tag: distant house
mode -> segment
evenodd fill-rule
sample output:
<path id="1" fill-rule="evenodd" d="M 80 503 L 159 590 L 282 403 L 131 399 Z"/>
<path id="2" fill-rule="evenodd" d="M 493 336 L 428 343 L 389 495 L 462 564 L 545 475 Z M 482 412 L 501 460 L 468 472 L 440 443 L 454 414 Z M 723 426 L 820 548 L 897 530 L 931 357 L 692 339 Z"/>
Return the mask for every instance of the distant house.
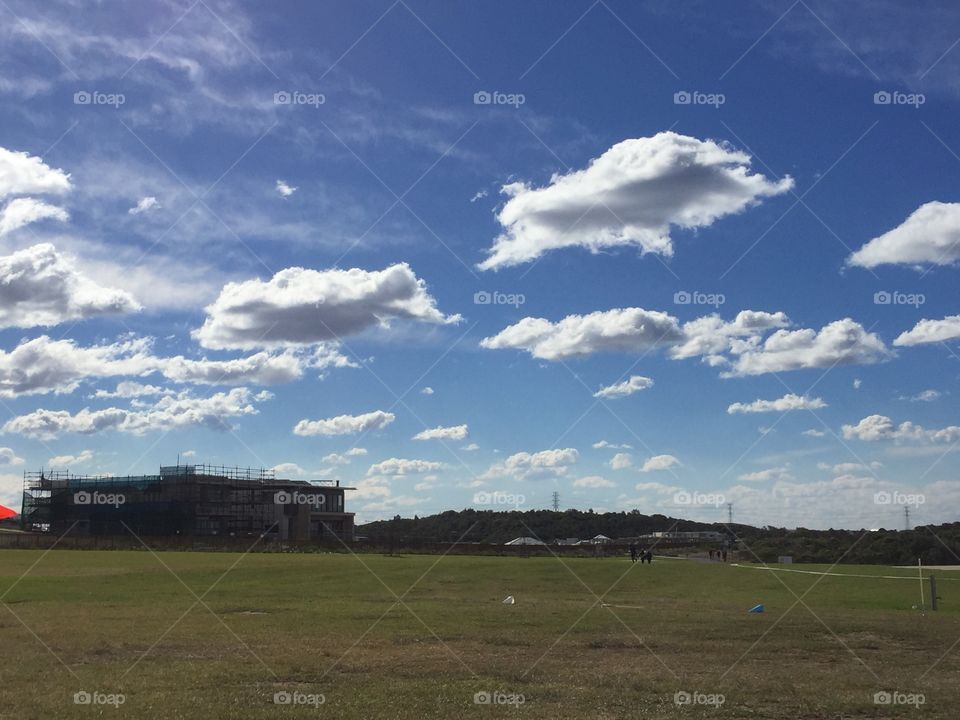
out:
<path id="1" fill-rule="evenodd" d="M 523 536 L 514 539 L 504 544 L 509 546 L 526 545 L 543 545 L 547 544 L 538 539 L 531 537 L 527 537 Z"/>
<path id="2" fill-rule="evenodd" d="M 558 545 L 567 546 L 577 545 L 581 542 L 579 538 L 559 538 L 554 542 Z"/>
<path id="3" fill-rule="evenodd" d="M 719 541 L 724 539 L 724 534 L 716 531 L 665 531 L 667 532 L 658 531 L 642 537 L 651 538 L 682 540 L 693 541 L 697 540 L 712 541 Z"/>
<path id="4" fill-rule="evenodd" d="M 602 534 L 598 534 L 585 543 L 597 545 L 600 544 L 606 544 L 611 542 L 611 538 Z"/>

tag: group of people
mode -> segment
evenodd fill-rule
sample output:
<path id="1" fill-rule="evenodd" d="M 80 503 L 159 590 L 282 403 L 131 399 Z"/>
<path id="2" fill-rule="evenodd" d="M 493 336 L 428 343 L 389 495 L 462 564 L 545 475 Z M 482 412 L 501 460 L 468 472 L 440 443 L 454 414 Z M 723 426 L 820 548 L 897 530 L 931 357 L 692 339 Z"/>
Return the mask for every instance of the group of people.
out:
<path id="1" fill-rule="evenodd" d="M 636 544 L 630 543 L 629 548 L 631 562 L 635 563 L 639 560 L 641 564 L 645 562 L 649 564 L 652 563 L 652 550 L 647 550 L 642 552 L 638 551 L 638 548 Z"/>
<path id="2" fill-rule="evenodd" d="M 714 560 L 715 559 L 719 561 L 726 562 L 727 560 L 727 549 L 717 550 L 709 550 L 710 560 Z"/>

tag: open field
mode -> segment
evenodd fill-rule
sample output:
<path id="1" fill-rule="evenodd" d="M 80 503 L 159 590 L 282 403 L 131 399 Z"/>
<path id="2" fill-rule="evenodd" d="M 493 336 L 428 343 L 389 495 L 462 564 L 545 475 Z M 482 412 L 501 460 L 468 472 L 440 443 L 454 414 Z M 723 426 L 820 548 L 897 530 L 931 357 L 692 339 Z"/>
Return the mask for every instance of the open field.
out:
<path id="1" fill-rule="evenodd" d="M 0 714 L 4 717 L 260 718 L 275 717 L 385 718 L 529 717 L 534 718 L 835 718 L 956 717 L 960 653 L 960 579 L 939 571 L 941 611 L 922 615 L 910 607 L 920 601 L 916 571 L 886 567 L 836 566 L 830 572 L 911 577 L 913 581 L 765 571 L 692 561 L 658 559 L 650 566 L 631 565 L 626 559 L 584 559 L 296 554 L 179 553 L 0 550 L 0 648 Z M 78 691 L 125 695 L 121 708 L 74 704 Z M 922 706 L 874 704 L 877 691 L 924 695 Z M 523 704 L 475 705 L 475 693 L 496 691 L 523 696 Z M 674 704 L 677 692 L 691 693 L 699 702 L 723 694 L 723 706 Z M 324 705 L 275 705 L 274 695 L 290 692 Z M 745 612 L 759 601 L 767 606 L 764 615 Z M 828 567 L 802 565 L 791 568 L 818 571 Z M 501 604 L 507 594 L 516 597 L 516 605 Z"/>

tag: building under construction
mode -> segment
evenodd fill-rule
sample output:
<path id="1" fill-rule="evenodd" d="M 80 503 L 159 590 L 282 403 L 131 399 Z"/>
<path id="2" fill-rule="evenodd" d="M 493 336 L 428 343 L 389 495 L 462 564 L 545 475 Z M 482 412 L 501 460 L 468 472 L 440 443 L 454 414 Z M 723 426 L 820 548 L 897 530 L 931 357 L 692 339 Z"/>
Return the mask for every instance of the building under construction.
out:
<path id="1" fill-rule="evenodd" d="M 344 512 L 344 495 L 347 488 L 337 483 L 317 485 L 301 481 L 276 478 L 273 471 L 197 464 L 160 467 L 159 474 L 120 477 L 75 475 L 65 471 L 25 472 L 21 519 L 24 530 L 85 536 L 135 535 L 156 537 L 185 536 L 265 537 L 289 542 L 313 542 L 338 539 L 349 541 L 353 539 L 354 513 Z"/>

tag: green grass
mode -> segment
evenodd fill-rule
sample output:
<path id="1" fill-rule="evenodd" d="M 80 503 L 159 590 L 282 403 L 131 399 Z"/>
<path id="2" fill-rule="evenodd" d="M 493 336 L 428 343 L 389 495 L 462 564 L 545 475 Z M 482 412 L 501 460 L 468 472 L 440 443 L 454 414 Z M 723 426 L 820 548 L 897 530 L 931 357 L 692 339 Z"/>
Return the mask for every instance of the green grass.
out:
<path id="1" fill-rule="evenodd" d="M 960 667 L 960 645 L 940 660 L 960 636 L 960 579 L 939 571 L 942 610 L 922 615 L 910 607 L 919 602 L 919 584 L 912 570 L 842 565 L 833 571 L 872 575 L 905 575 L 914 581 L 778 573 L 682 560 L 656 560 L 652 566 L 632 566 L 624 559 L 583 559 L 359 555 L 106 552 L 0 550 L 0 648 L 0 717 L 264 718 L 320 716 L 334 718 L 482 718 L 508 715 L 535 718 L 833 718 L 956 717 L 956 680 Z M 74 705 L 73 694 L 81 690 L 125 694 L 122 709 Z M 877 690 L 925 694 L 922 710 L 873 704 Z M 285 691 L 325 695 L 322 708 L 275 706 L 274 693 Z M 523 705 L 494 707 L 474 704 L 474 693 L 493 690 L 524 695 Z M 723 708 L 674 705 L 676 691 L 725 695 Z M 759 601 L 767 605 L 765 614 L 746 614 Z M 500 603 L 506 595 L 516 596 L 513 607 Z M 804 570 L 828 569 L 823 566 L 792 566 Z"/>

